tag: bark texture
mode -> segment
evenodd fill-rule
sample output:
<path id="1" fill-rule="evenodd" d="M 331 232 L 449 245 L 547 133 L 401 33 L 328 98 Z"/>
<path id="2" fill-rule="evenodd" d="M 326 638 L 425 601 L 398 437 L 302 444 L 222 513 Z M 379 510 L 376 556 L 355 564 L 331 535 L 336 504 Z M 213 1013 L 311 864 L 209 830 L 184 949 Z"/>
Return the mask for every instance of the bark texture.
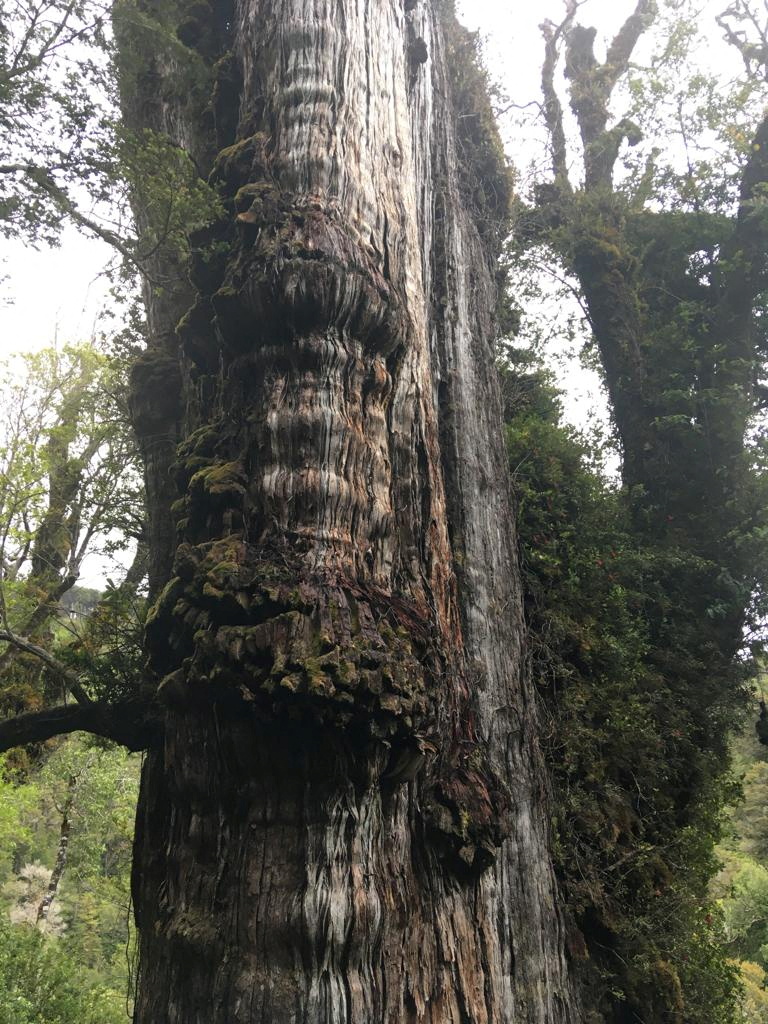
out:
<path id="1" fill-rule="evenodd" d="M 475 158 L 482 151 L 461 119 L 488 120 L 487 103 L 459 109 L 472 95 L 473 68 L 450 68 L 463 38 L 450 13 L 394 0 L 242 0 L 230 11 L 198 5 L 177 31 L 210 69 L 212 102 L 207 116 L 155 69 L 152 103 L 130 100 L 137 120 L 178 131 L 221 190 L 227 214 L 199 241 L 187 311 L 173 336 L 167 326 L 185 291 L 149 295 L 155 340 L 134 375 L 134 406 L 139 434 L 178 433 L 172 509 L 167 507 L 169 445 L 148 461 L 157 587 L 165 564 L 173 564 L 149 620 L 148 649 L 165 713 L 164 739 L 147 757 L 136 838 L 135 905 L 142 940 L 136 1021 L 142 1024 L 287 1024 L 575 1022 L 581 1018 L 569 985 L 548 846 L 546 785 L 537 745 L 534 700 L 523 670 L 520 590 L 492 352 L 495 244 L 507 187 Z M 169 401 L 161 381 L 180 382 Z"/>

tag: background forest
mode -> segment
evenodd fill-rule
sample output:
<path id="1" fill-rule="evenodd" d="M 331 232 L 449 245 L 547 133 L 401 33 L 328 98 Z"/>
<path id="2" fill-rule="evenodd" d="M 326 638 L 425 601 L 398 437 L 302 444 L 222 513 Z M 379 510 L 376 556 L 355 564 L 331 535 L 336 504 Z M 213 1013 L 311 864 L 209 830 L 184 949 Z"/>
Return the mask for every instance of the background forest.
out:
<path id="1" fill-rule="evenodd" d="M 768 128 L 764 119 L 768 70 L 768 7 L 737 0 L 726 9 L 641 1 L 606 46 L 578 22 L 590 9 L 571 2 L 542 26 L 542 97 L 534 112 L 543 154 L 513 174 L 484 105 L 487 85 L 478 38 L 447 27 L 462 114 L 455 127 L 466 162 L 464 189 L 489 234 L 509 238 L 501 261 L 498 360 L 509 462 L 515 493 L 529 635 L 528 666 L 539 695 L 543 745 L 551 773 L 552 829 L 557 874 L 565 896 L 568 953 L 585 988 L 589 1022 L 768 1023 L 768 754 L 754 736 L 765 653 L 768 505 L 765 434 L 768 266 Z M 204 247 L 198 229 L 220 214 L 221 195 L 195 178 L 188 157 L 166 137 L 133 131 L 116 113 L 113 76 L 135 74 L 117 59 L 104 11 L 87 1 L 65 3 L 16 4 L 0 23 L 0 228 L 6 238 L 54 245 L 67 221 L 113 245 L 120 259 L 114 292 L 127 311 L 121 327 L 90 344 L 55 347 L 5 364 L 0 425 L 0 739 L 5 750 L 0 787 L 0 1024 L 111 1024 L 131 1013 L 133 953 L 128 872 L 141 756 L 76 728 L 110 735 L 106 717 L 123 720 L 127 747 L 141 747 L 133 710 L 145 671 L 140 639 L 148 612 L 146 543 L 140 459 L 131 423 L 130 368 L 145 341 L 136 283 L 155 274 L 157 253 L 172 250 L 179 275 Z M 187 88 L 194 91 L 210 73 L 191 13 L 123 2 L 115 32 L 159 33 Z M 607 394 L 611 423 L 600 430 L 566 423 L 552 367 L 565 342 L 576 348 Z M 84 563 L 97 550 L 105 582 L 90 590 L 79 585 Z M 717 77 L 705 61 L 712 34 L 725 41 L 724 73 Z M 140 240 L 119 197 L 144 210 Z M 14 731 L 28 714 L 38 715 L 39 735 Z M 69 736 L 50 739 L 53 718 Z"/>

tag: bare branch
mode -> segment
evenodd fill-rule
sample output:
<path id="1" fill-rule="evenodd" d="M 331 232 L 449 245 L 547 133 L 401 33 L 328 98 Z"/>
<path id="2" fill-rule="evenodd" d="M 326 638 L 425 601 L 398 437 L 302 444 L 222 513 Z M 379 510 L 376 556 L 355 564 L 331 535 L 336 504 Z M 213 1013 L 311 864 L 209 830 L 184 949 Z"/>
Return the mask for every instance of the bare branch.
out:
<path id="1" fill-rule="evenodd" d="M 7 629 L 1 629 L 0 634 L 0 641 L 4 641 L 21 651 L 34 656 L 42 662 L 56 675 L 61 679 L 69 691 L 80 705 L 87 706 L 93 703 L 82 686 L 77 676 L 55 659 L 48 651 L 31 641 Z"/>
<path id="2" fill-rule="evenodd" d="M 606 62 L 599 64 L 594 54 L 595 29 L 576 25 L 567 32 L 565 75 L 571 81 L 570 94 L 571 107 L 576 117 L 583 145 L 585 182 L 586 189 L 611 186 L 614 165 L 622 142 L 626 136 L 632 142 L 638 138 L 635 127 L 625 120 L 608 130 L 610 99 L 617 82 L 628 69 L 632 53 L 641 35 L 652 23 L 656 14 L 655 0 L 638 0 L 635 10 L 625 22 L 609 46 Z"/>
<path id="3" fill-rule="evenodd" d="M 563 185 L 568 183 L 566 138 L 563 123 L 563 112 L 555 84 L 555 75 L 560 53 L 559 47 L 560 41 L 571 25 L 579 6 L 576 0 L 568 0 L 565 19 L 558 25 L 546 20 L 539 26 L 545 41 L 545 55 L 542 67 L 541 84 L 544 101 L 543 109 L 545 122 L 549 136 L 553 170 L 556 180 Z"/>
<path id="4" fill-rule="evenodd" d="M 602 67 L 607 99 L 621 76 L 628 70 L 630 60 L 635 47 L 640 38 L 653 22 L 657 13 L 656 0 L 638 0 L 635 10 L 626 20 L 614 38 L 608 49 L 606 61 Z"/>
<path id="5" fill-rule="evenodd" d="M 751 77 L 759 73 L 764 80 L 768 81 L 768 20 L 761 24 L 751 6 L 746 0 L 737 0 L 715 18 L 717 24 L 723 29 L 725 40 L 740 52 L 747 74 Z M 749 22 L 756 32 L 756 40 L 750 40 L 746 32 L 732 27 L 729 18 L 739 22 Z"/>

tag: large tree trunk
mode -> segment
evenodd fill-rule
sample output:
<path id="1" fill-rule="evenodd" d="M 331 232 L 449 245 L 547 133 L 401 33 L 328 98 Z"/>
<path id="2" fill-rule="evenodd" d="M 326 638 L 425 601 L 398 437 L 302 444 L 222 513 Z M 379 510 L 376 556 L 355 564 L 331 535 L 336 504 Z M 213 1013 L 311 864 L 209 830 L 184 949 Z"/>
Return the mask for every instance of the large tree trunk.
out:
<path id="1" fill-rule="evenodd" d="M 127 101 L 135 118 L 178 132 L 224 192 L 228 214 L 210 233 L 217 256 L 195 261 L 193 303 L 174 338 L 168 326 L 185 293 L 149 292 L 154 341 L 134 375 L 136 421 L 149 459 L 156 586 L 172 558 L 173 569 L 150 618 L 147 643 L 165 711 L 164 743 L 148 753 L 140 802 L 134 884 L 141 962 L 136 1022 L 185 1024 L 577 1022 L 580 1016 L 568 979 L 547 838 L 547 784 L 537 745 L 535 703 L 524 669 L 520 590 L 493 362 L 494 242 L 505 183 L 476 165 L 460 178 L 455 127 L 465 118 L 489 122 L 487 106 L 452 15 L 398 0 L 244 0 L 231 12 L 197 7 L 178 35 L 202 53 L 215 80 L 210 121 L 157 61 Z M 169 448 L 151 447 L 163 423 L 164 439 L 178 432 L 176 540 L 169 540 Z M 169 370 L 181 384 L 181 400 L 169 387 Z M 474 109 L 456 109 L 451 98 L 460 94 Z M 497 143 L 486 123 L 483 152 Z"/>

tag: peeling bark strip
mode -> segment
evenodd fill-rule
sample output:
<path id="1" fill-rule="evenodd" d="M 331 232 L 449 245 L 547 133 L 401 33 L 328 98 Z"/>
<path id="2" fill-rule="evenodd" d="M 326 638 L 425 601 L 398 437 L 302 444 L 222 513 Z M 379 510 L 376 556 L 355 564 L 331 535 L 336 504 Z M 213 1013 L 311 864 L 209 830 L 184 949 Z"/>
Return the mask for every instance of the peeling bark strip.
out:
<path id="1" fill-rule="evenodd" d="M 148 438 L 185 408 L 174 476 L 178 496 L 171 509 L 155 508 L 155 566 L 163 565 L 164 521 L 176 520 L 173 569 L 147 624 L 148 649 L 166 716 L 164 742 L 147 757 L 136 838 L 135 903 L 142 940 L 137 1024 L 352 1024 L 574 1023 L 580 1018 L 567 978 L 547 842 L 546 788 L 537 748 L 532 694 L 522 671 L 520 598 L 492 355 L 493 264 L 494 194 L 506 195 L 504 179 L 481 183 L 475 196 L 460 193 L 446 46 L 462 36 L 448 13 L 444 31 L 433 7 L 394 0 L 240 0 L 230 15 L 198 5 L 178 36 L 200 49 L 214 80 L 211 119 L 154 72 L 151 103 L 135 99 L 135 112 L 188 138 L 222 192 L 227 214 L 199 242 L 190 307 L 179 326 L 176 358 L 166 322 L 181 293 L 149 296 L 157 344 L 143 358 L 134 379 L 137 429 Z M 183 402 L 175 394 L 165 417 L 159 371 L 172 357 L 181 368 Z M 147 467 L 154 504 L 167 493 L 167 466 L 156 456 Z M 213 26 L 225 23 L 231 37 L 212 55 Z"/>

